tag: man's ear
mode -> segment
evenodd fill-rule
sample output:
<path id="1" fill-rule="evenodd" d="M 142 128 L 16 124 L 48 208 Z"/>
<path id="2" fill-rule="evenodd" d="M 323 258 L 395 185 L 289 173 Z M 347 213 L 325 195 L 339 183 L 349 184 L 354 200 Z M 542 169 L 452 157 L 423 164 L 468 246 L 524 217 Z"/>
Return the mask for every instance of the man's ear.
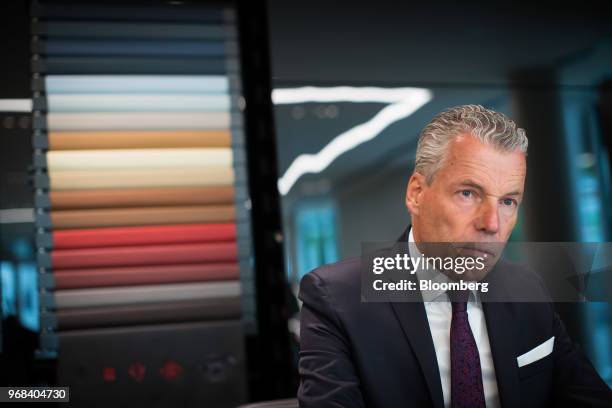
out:
<path id="1" fill-rule="evenodd" d="M 405 200 L 406 206 L 409 211 L 412 215 L 419 215 L 420 207 L 422 200 L 422 195 L 424 191 L 427 186 L 425 178 L 421 173 L 414 172 L 410 178 L 407 187 Z"/>

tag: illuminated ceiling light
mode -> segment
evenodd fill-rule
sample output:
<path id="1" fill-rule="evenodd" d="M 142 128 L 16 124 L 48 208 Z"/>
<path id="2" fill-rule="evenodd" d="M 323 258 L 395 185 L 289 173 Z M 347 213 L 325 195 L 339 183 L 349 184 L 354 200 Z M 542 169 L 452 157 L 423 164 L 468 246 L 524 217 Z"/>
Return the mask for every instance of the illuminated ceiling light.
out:
<path id="1" fill-rule="evenodd" d="M 32 99 L 0 99 L 0 112 L 32 112 Z"/>
<path id="2" fill-rule="evenodd" d="M 400 88 L 354 87 L 342 86 L 325 88 L 319 87 L 310 87 L 275 89 L 272 93 L 273 103 L 277 105 L 288 104 L 342 102 L 365 103 L 384 103 L 388 104 L 371 119 L 344 132 L 333 139 L 316 154 L 300 154 L 290 165 L 278 182 L 279 192 L 283 195 L 287 194 L 300 177 L 308 173 L 319 173 L 325 169 L 342 154 L 376 137 L 387 127 L 396 122 L 409 116 L 431 100 L 433 95 L 430 90 L 423 88 L 414 88 L 408 87 Z"/>

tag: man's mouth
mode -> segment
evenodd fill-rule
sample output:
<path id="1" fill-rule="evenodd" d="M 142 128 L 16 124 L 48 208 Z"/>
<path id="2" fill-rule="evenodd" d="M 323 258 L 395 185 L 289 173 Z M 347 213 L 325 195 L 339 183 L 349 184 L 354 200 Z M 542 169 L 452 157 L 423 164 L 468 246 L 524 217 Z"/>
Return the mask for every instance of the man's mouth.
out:
<path id="1" fill-rule="evenodd" d="M 483 258 L 494 259 L 496 256 L 496 252 L 491 248 L 487 248 L 480 246 L 468 245 L 470 246 L 459 246 L 455 247 L 459 255 L 464 256 L 475 258 Z"/>

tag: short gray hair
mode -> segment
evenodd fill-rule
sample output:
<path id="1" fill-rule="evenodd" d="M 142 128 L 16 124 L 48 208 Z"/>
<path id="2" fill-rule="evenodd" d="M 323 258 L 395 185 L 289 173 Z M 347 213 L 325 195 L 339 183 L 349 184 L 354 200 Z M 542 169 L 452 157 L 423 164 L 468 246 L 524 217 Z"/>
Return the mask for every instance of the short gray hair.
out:
<path id="1" fill-rule="evenodd" d="M 487 109 L 480 105 L 462 105 L 445 110 L 434 117 L 423 129 L 420 134 L 416 154 L 415 171 L 425 176 L 427 183 L 431 183 L 435 174 L 444 162 L 449 142 L 461 134 L 471 134 L 483 143 L 492 145 L 503 151 L 513 151 L 517 149 L 526 154 L 528 145 L 528 140 L 524 129 L 518 127 L 515 122 L 502 113 Z"/>

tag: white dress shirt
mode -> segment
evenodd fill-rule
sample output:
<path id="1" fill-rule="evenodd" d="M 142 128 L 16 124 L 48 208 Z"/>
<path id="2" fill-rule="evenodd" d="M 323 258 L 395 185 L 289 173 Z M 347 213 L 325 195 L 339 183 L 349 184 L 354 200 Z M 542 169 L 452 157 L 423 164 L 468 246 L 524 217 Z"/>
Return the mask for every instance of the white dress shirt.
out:
<path id="1" fill-rule="evenodd" d="M 452 306 L 445 291 L 421 291 L 423 297 L 425 309 L 432 337 L 441 379 L 444 403 L 446 407 L 450 407 L 451 401 L 451 368 L 450 345 L 450 331 L 452 316 Z M 471 291 L 467 307 L 468 319 L 479 353 L 486 406 L 490 408 L 500 407 L 497 384 L 485 318 L 482 306 L 477 291 Z M 416 271 L 418 279 L 430 279 L 438 282 L 449 279 L 440 273 L 425 269 L 420 269 Z M 409 249 L 411 258 L 422 256 L 414 240 L 412 228 L 409 234 Z"/>

